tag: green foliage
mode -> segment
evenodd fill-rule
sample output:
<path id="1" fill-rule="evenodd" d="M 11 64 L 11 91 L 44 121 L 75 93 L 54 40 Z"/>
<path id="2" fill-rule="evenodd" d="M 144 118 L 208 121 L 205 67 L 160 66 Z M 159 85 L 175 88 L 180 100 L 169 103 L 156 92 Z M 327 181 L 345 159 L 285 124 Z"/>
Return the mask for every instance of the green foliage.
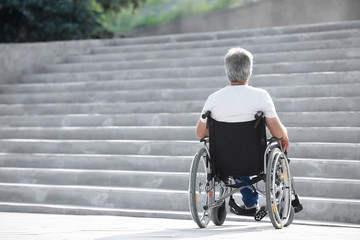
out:
<path id="1" fill-rule="evenodd" d="M 103 25 L 112 32 L 116 33 L 128 31 L 134 28 L 145 27 L 169 22 L 181 18 L 210 12 L 218 9 L 227 8 L 238 6 L 241 4 L 241 0 L 146 0 L 145 4 L 140 4 L 137 10 L 133 11 L 129 9 L 123 9 L 120 15 L 108 15 L 103 16 L 102 21 Z"/>
<path id="2" fill-rule="evenodd" d="M 43 41 L 64 40 L 85 39 L 92 38 L 109 37 L 113 35 L 100 23 L 105 10 L 109 12 L 118 12 L 123 7 L 137 7 L 142 0 L 96 0 L 96 2 L 93 0 L 1 0 L 0 5 L 0 42 L 24 42 Z"/>
<path id="3" fill-rule="evenodd" d="M 113 33 L 117 33 L 127 31 L 134 28 L 143 27 L 164 23 L 177 19 L 213 11 L 217 9 L 233 7 L 239 5 L 242 0 L 0 0 L 0 42 L 25 42 L 42 41 L 65 40 L 111 37 Z"/>
<path id="4" fill-rule="evenodd" d="M 96 0 L 97 3 L 101 5 L 104 11 L 120 12 L 122 8 L 131 8 L 135 9 L 138 7 L 139 7 L 140 2 L 144 2 L 146 0 Z"/>

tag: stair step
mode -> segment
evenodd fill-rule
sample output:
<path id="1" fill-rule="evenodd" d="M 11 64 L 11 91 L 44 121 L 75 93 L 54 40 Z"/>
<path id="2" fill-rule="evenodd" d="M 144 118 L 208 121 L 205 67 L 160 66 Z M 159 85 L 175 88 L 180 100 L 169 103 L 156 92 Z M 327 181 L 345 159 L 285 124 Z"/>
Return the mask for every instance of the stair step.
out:
<path id="1" fill-rule="evenodd" d="M 191 220 L 191 216 L 189 211 L 171 211 L 159 210 L 137 209 L 115 208 L 93 207 L 66 205 L 44 204 L 24 203 L 4 202 L 0 202 L 0 211 L 3 212 L 42 213 L 49 214 L 63 214 L 80 215 L 78 214 L 87 215 L 114 215 L 134 217 L 162 218 L 181 219 L 186 219 Z"/>
<path id="2" fill-rule="evenodd" d="M 127 103 L 122 102 L 112 103 L 83 103 L 69 104 L 63 103 L 55 104 L 26 104 L 0 105 L 0 114 L 9 116 L 14 115 L 53 115 L 76 114 L 109 114 L 144 113 L 179 113 L 200 112 L 203 106 L 205 100 L 193 100 L 191 101 L 165 101 L 131 102 Z M 288 111 L 292 112 L 325 111 L 360 111 L 360 104 L 359 106 L 360 97 L 321 97 L 317 98 L 287 98 L 273 99 L 278 112 L 283 112 Z"/>
<path id="3" fill-rule="evenodd" d="M 94 60 L 87 62 L 52 64 L 47 65 L 41 68 L 41 72 L 51 73 L 60 72 L 82 72 L 103 71 L 105 70 L 110 71 L 126 69 L 140 69 L 162 68 L 167 67 L 171 68 L 176 67 L 205 66 L 223 65 L 223 55 L 228 51 L 224 49 L 215 51 L 210 49 L 203 52 L 204 56 L 196 56 L 196 54 L 191 54 L 192 58 L 187 58 L 190 54 L 181 58 L 181 56 L 177 55 L 172 58 L 150 58 L 146 55 L 142 56 L 140 54 L 139 59 L 129 59 L 131 60 L 121 59 L 125 57 L 119 54 L 118 59 L 116 59 L 114 55 L 110 55 L 110 59 L 105 55 L 103 59 L 99 59 L 95 62 Z M 347 49 L 335 49 L 284 52 L 267 54 L 254 54 L 254 58 L 255 64 L 264 64 L 284 62 L 285 59 L 288 62 L 300 62 L 326 60 L 330 59 L 335 60 L 358 58 L 360 57 L 360 48 L 351 48 Z"/>
<path id="4" fill-rule="evenodd" d="M 187 192 L 181 191 L 168 191 L 118 188 L 106 189 L 98 187 L 86 188 L 81 187 L 59 186 L 41 185 L 43 186 L 30 185 L 0 184 L 0 190 L 9 193 L 4 195 L 0 195 L 0 209 L 3 211 L 8 211 L 16 206 L 20 206 L 23 211 L 30 211 L 29 209 L 34 206 L 42 207 L 43 212 L 47 206 L 46 213 L 52 213 L 53 208 L 64 208 L 63 212 L 69 213 L 69 209 L 73 209 L 72 213 L 86 212 L 81 210 L 97 208 L 99 214 L 103 214 L 115 209 L 126 209 L 129 214 L 133 211 L 138 212 L 139 209 L 144 214 L 154 211 L 160 213 L 164 211 L 170 211 L 189 212 L 188 207 L 188 203 Z M 359 224 L 360 204 L 360 200 L 326 198 L 316 198 L 302 197 L 301 201 L 304 207 L 303 211 L 296 215 L 296 219 L 354 223 Z M 150 206 L 145 204 L 148 202 L 143 200 L 153 201 Z"/>
<path id="5" fill-rule="evenodd" d="M 39 153 L 72 154 L 95 154 L 150 155 L 187 156 L 193 156 L 203 144 L 196 141 L 164 141 L 126 140 L 40 140 L 6 139 L 0 141 L 0 147 L 4 153 Z M 289 157 L 301 158 L 320 158 L 337 159 L 360 160 L 360 143 L 340 143 L 298 142 L 292 142 L 289 151 Z"/>
<path id="6" fill-rule="evenodd" d="M 17 104 L 30 104 L 53 103 L 67 103 L 110 102 L 136 102 L 159 101 L 171 101 L 194 100 L 199 100 L 206 99 L 208 95 L 218 90 L 220 88 L 195 88 L 191 89 L 185 88 L 181 89 L 158 89 L 134 90 L 130 91 L 126 90 L 120 91 L 108 91 L 70 92 L 54 93 L 50 95 L 48 93 L 10 94 L 4 94 L 0 95 L 0 104 L 6 104 L 10 105 Z M 334 88 L 334 85 L 328 85 L 290 86 L 281 86 L 272 87 L 268 86 L 264 87 L 273 98 L 298 98 L 321 97 L 355 97 L 359 96 L 360 88 L 360 83 L 353 83 L 351 84 L 342 84 Z"/>
<path id="7" fill-rule="evenodd" d="M 129 113 L 127 114 L 92 114 L 52 115 L 29 115 L 7 116 L 0 116 L 0 124 L 3 126 L 22 127 L 26 126 L 47 127 L 56 127 L 60 126 L 64 127 L 69 126 L 77 127 L 86 126 L 90 127 L 109 126 L 194 126 L 199 118 L 201 113 L 159 113 L 155 114 L 149 113 Z"/>
<path id="8" fill-rule="evenodd" d="M 191 156 L 195 154 L 202 145 L 199 141 L 167 141 L 123 140 L 35 140 L 7 139 L 5 140 L 0 140 L 0 147 L 4 153 L 44 153 L 67 154 L 112 154 L 119 155 L 117 154 L 130 155 L 157 155 L 180 156 Z"/>
<path id="9" fill-rule="evenodd" d="M 360 180 L 360 173 L 358 170 L 360 167 L 360 161 L 356 160 L 330 159 L 323 159 L 317 158 L 319 159 L 299 158 L 290 158 L 290 166 L 292 175 L 296 177 L 331 178 L 336 178 L 351 179 Z"/>
<path id="10" fill-rule="evenodd" d="M 195 136 L 195 126 L 191 126 L 167 127 L 163 126 L 159 127 L 147 126 L 135 126 L 133 127 L 68 127 L 54 128 L 32 127 L 8 128 L 4 127 L 0 127 L 0 135 L 2 139 L 42 139 L 65 140 L 198 140 Z M 360 142 L 360 128 L 350 127 L 338 127 L 334 128 L 324 127 L 287 127 L 291 141 L 300 142 L 328 142 L 351 143 L 356 143 Z"/>
<path id="11" fill-rule="evenodd" d="M 178 190 L 186 191 L 188 188 L 188 181 L 189 173 L 158 172 L 125 171 L 103 170 L 79 170 L 59 169 L 9 168 L 2 168 L 0 171 L 0 182 L 5 183 L 34 184 L 47 185 L 67 185 L 115 187 L 136 188 L 144 188 Z M 327 197 L 340 196 L 347 199 L 356 199 L 360 198 L 360 180 L 345 179 L 323 178 L 295 177 L 296 186 L 296 190 L 299 195 L 303 197 L 309 196 L 316 197 Z"/>
<path id="12" fill-rule="evenodd" d="M 160 171 L 169 172 L 189 172 L 193 154 L 188 156 L 170 156 L 148 155 L 119 155 L 79 154 L 58 154 L 2 153 L 0 156 L 0 165 L 5 168 L 40 168 L 65 169 L 100 170 L 139 171 L 145 171 L 156 172 Z M 345 179 L 360 179 L 360 173 L 358 170 L 360 166 L 360 161 L 356 160 L 319 159 L 295 158 L 291 157 L 290 165 L 292 174 L 296 177 L 342 178 Z"/>
<path id="13" fill-rule="evenodd" d="M 352 127 L 294 127 L 287 127 L 288 132 L 290 141 L 301 142 L 322 142 L 355 143 L 360 143 L 360 128 Z"/>
<path id="14" fill-rule="evenodd" d="M 251 47 L 260 46 L 260 49 L 265 49 L 265 46 L 269 46 L 267 51 L 271 51 L 273 46 L 284 45 L 283 52 L 288 45 L 293 45 L 292 51 L 300 50 L 305 50 L 299 46 L 306 46 L 311 49 L 311 45 L 307 43 L 316 43 L 324 41 L 335 40 L 335 39 L 339 41 L 348 39 L 357 38 L 360 36 L 358 29 L 344 30 L 304 34 L 300 33 L 287 35 L 285 34 L 261 37 L 246 37 L 228 38 L 212 40 L 183 42 L 177 42 L 153 44 L 149 45 L 149 44 L 128 45 L 106 46 L 93 48 L 91 51 L 92 54 L 103 53 L 112 53 L 119 52 L 123 53 L 132 52 L 142 52 L 158 50 L 171 50 L 175 49 L 179 50 L 184 49 L 188 49 L 211 48 L 227 46 L 235 46 L 240 45 L 247 49 Z M 295 45 L 294 43 L 300 43 L 300 45 Z M 331 46 L 327 47 L 331 49 Z"/>
<path id="15" fill-rule="evenodd" d="M 0 116 L 0 125 L 4 127 L 89 127 L 112 126 L 195 126 L 200 116 L 200 112 L 188 113 L 156 113 L 158 114 L 148 113 L 104 114 L 90 114 L 50 115 L 29 115 L 7 116 Z M 348 112 L 342 111 L 332 111 L 296 112 L 277 112 L 283 123 L 288 127 L 360 127 L 359 119 L 360 115 L 360 111 L 352 111 Z"/>
<path id="16" fill-rule="evenodd" d="M 360 110 L 360 105 L 358 104 L 360 97 L 351 97 L 347 98 L 343 97 L 321 97 L 317 98 L 286 98 L 274 99 L 274 103 L 276 107 L 277 111 L 281 112 L 290 111 L 288 112 L 295 111 L 303 112 L 314 111 L 356 111 Z"/>
<path id="17" fill-rule="evenodd" d="M 255 61 L 264 61 L 259 59 L 260 55 L 266 58 L 272 54 L 291 54 L 293 59 L 301 59 L 301 52 L 298 57 L 293 54 L 293 52 L 310 51 L 318 52 L 323 50 L 332 51 L 348 51 L 347 49 L 355 48 L 359 48 L 360 44 L 357 40 L 357 38 L 349 38 L 347 39 L 328 39 L 320 41 L 311 41 L 287 43 L 254 45 L 244 44 L 239 43 L 239 40 L 233 40 L 219 44 L 216 46 L 207 46 L 202 44 L 196 48 L 189 49 L 183 48 L 179 49 L 175 48 L 166 49 L 160 48 L 156 50 L 151 47 L 147 47 L 139 52 L 137 48 L 130 52 L 123 52 L 121 48 L 109 47 L 94 50 L 89 54 L 73 55 L 64 59 L 64 63 L 92 62 L 121 61 L 129 61 L 149 59 L 164 59 L 185 58 L 189 56 L 195 57 L 214 56 L 224 56 L 230 46 L 238 46 L 240 45 L 253 53 L 257 60 Z M 350 53 L 347 57 L 352 57 Z M 288 58 L 284 55 L 284 59 Z M 318 57 L 314 57 L 316 60 Z"/>
<path id="18" fill-rule="evenodd" d="M 289 157 L 313 158 L 337 159 L 356 160 L 360 160 L 360 143 L 322 143 L 314 142 L 310 143 L 302 142 L 304 143 L 297 142 L 291 144 L 289 153 Z"/>
<path id="19" fill-rule="evenodd" d="M 164 156 L 154 155 L 116 155 L 94 154 L 43 154 L 23 153 L 25 154 L 17 153 L 0 153 L 0 165 L 5 168 L 51 168 L 55 169 L 58 168 L 63 169 L 100 170 L 141 171 L 151 171 L 180 172 L 188 172 L 192 161 L 192 156 L 170 156 L 162 155 Z"/>
<path id="20" fill-rule="evenodd" d="M 50 185 L 28 184 L 16 184 L 0 183 L 0 190 L 3 194 L 0 195 L 0 202 L 26 203 L 65 205 L 76 205 L 90 207 L 101 207 L 118 208 L 135 209 L 164 210 L 189 211 L 187 200 L 187 191 L 164 190 L 156 189 L 135 188 L 105 187 L 73 186 Z"/>
<path id="21" fill-rule="evenodd" d="M 303 204 L 304 210 L 296 215 L 295 218 L 298 219 L 317 221 L 341 222 L 354 223 L 359 224 L 360 220 L 358 217 L 360 213 L 360 201 L 358 200 L 347 199 L 331 198 L 322 198 L 306 197 L 301 198 L 301 203 Z"/>
<path id="22" fill-rule="evenodd" d="M 210 88 L 212 89 L 173 89 L 151 90 L 115 91 L 72 92 L 68 93 L 54 93 L 50 95 L 48 93 L 12 94 L 5 94 L 0 97 L 0 104 L 5 104 L 9 105 L 16 104 L 31 104 L 54 103 L 98 103 L 131 102 L 167 101 L 178 101 L 207 99 L 205 98 L 217 89 Z"/>
<path id="23" fill-rule="evenodd" d="M 153 90 L 167 89 L 171 88 L 176 89 L 207 88 L 221 88 L 228 84 L 228 82 L 224 76 L 222 77 L 205 77 L 191 78 L 173 79 L 169 78 L 147 79 L 139 79 L 132 81 L 121 80 L 95 81 L 71 82 L 39 83 L 0 84 L 0 93 L 4 94 L 27 93 L 36 93 L 68 92 L 104 91 L 113 91 L 136 90 L 143 89 L 146 85 L 146 89 Z M 360 73 L 359 71 L 350 71 L 346 72 L 323 72 L 292 74 L 277 74 L 255 75 L 251 76 L 250 85 L 257 87 L 282 87 L 295 85 L 300 86 L 329 85 L 340 84 L 341 87 L 344 84 L 358 84 L 360 81 L 358 77 Z"/>
<path id="24" fill-rule="evenodd" d="M 342 112 L 341 111 L 337 112 L 326 111 L 322 112 L 318 112 L 278 112 L 278 115 L 282 122 L 288 127 L 294 127 L 298 126 L 307 127 L 356 127 L 360 126 L 360 121 L 358 121 L 359 116 L 359 112 L 354 111 Z"/>
<path id="25" fill-rule="evenodd" d="M 27 203 L 0 202 L 0 211 L 22 212 L 37 213 L 68 214 L 99 215 L 116 215 L 138 217 L 147 217 L 176 218 L 191 220 L 191 216 L 189 211 L 163 211 L 159 210 L 137 209 L 106 208 L 102 207 L 89 207 L 69 205 L 41 204 Z M 359 202 L 353 201 L 348 205 L 346 204 L 346 200 L 319 198 L 305 198 L 301 201 L 306 204 L 306 208 L 295 216 L 295 221 L 300 220 L 323 221 L 339 223 L 341 222 L 350 223 L 359 223 L 357 216 L 359 214 L 356 209 L 359 209 Z M 228 218 L 234 217 L 236 216 L 229 213 Z M 325 204 L 321 205 L 322 201 Z"/>
<path id="26" fill-rule="evenodd" d="M 340 198 L 349 199 L 360 199 L 360 180 L 346 179 L 322 178 L 295 177 L 296 191 L 300 196 L 305 197 L 322 197 L 331 198 L 335 196 Z"/>
<path id="27" fill-rule="evenodd" d="M 264 87 L 269 93 L 273 98 L 295 98 L 318 97 L 358 97 L 360 90 L 360 84 L 356 83 L 352 83 L 350 84 L 338 84 L 335 89 L 333 85 L 316 85 L 298 86 L 295 84 L 292 86 L 285 86 L 279 87 L 281 86 L 271 87 Z"/>
<path id="28" fill-rule="evenodd" d="M 186 111 L 195 112 L 201 110 L 204 100 L 200 101 L 184 101 L 166 102 L 162 101 L 150 102 L 140 102 L 126 103 L 122 102 L 118 103 L 105 103 L 61 104 L 28 104 L 24 105 L 20 104 L 16 105 L 0 105 L 0 115 L 52 115 L 60 114 L 58 115 L 75 114 L 113 114 L 136 113 L 165 113 L 163 112 L 171 113 L 188 112 Z"/>
<path id="29" fill-rule="evenodd" d="M 125 171 L 103 170 L 86 170 L 80 169 L 76 170 L 72 169 L 48 169 L 44 168 L 40 169 L 34 168 L 0 168 L 0 182 L 5 183 L 39 184 L 52 185 L 69 185 L 92 186 L 114 187 L 135 188 L 148 188 L 157 189 L 180 190 L 186 191 L 188 188 L 188 182 L 189 172 L 159 172 Z"/>
<path id="30" fill-rule="evenodd" d="M 151 127 L 138 126 L 134 127 L 77 127 L 45 128 L 41 127 L 37 128 L 0 128 L 0 135 L 2 139 L 49 139 L 88 140 L 166 140 L 197 140 L 195 133 L 195 126 L 187 127 L 189 126 L 175 127 Z"/>
<path id="31" fill-rule="evenodd" d="M 20 78 L 20 82 L 45 82 L 80 81 L 92 81 L 109 80 L 126 79 L 130 80 L 134 79 L 169 78 L 207 77 L 212 77 L 216 76 L 220 77 L 224 77 L 224 67 L 221 65 L 215 65 L 211 66 L 199 66 L 183 67 L 147 69 L 143 69 L 140 71 L 136 69 L 123 70 L 105 71 L 83 72 L 79 73 L 42 73 L 26 75 Z M 286 62 L 269 64 L 259 64 L 254 66 L 254 73 L 259 74 L 273 74 L 296 73 L 322 72 L 343 71 L 357 71 L 360 67 L 360 61 L 357 59 L 349 59 L 347 60 L 336 60 L 318 61 L 296 62 L 290 64 Z"/>

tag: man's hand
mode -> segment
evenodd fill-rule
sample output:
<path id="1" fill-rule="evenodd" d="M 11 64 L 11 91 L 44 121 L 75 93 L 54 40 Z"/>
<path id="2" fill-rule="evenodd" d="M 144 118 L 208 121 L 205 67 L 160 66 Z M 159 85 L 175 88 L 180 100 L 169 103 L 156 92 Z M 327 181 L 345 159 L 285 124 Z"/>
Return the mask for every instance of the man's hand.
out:
<path id="1" fill-rule="evenodd" d="M 290 144 L 288 137 L 286 136 L 287 137 L 283 137 L 283 140 L 282 138 L 281 142 L 283 148 L 283 151 L 285 151 L 289 148 Z"/>

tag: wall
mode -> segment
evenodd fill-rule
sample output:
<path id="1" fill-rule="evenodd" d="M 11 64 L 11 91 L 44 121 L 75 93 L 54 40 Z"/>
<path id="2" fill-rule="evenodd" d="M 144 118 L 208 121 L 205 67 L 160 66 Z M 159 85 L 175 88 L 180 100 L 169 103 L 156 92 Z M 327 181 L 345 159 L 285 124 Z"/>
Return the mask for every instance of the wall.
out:
<path id="1" fill-rule="evenodd" d="M 10 44 L 0 44 L 0 83 L 7 83 L 19 81 L 19 76 L 25 73 L 31 73 L 38 72 L 43 63 L 55 63 L 60 61 L 65 55 L 73 53 L 84 53 L 88 52 L 91 46 L 99 46 L 104 44 L 104 40 L 84 40 L 82 41 L 65 41 L 41 43 Z"/>
<path id="2" fill-rule="evenodd" d="M 252 2 L 236 8 L 221 10 L 206 15 L 193 17 L 176 21 L 170 23 L 144 29 L 139 29 L 135 31 L 128 32 L 127 35 L 134 36 L 154 35 L 165 34 L 214 31 L 231 30 L 250 28 L 259 28 L 277 26 L 293 25 L 315 23 L 333 22 L 337 21 L 356 20 L 360 19 L 360 0 L 260 0 L 256 2 Z"/>

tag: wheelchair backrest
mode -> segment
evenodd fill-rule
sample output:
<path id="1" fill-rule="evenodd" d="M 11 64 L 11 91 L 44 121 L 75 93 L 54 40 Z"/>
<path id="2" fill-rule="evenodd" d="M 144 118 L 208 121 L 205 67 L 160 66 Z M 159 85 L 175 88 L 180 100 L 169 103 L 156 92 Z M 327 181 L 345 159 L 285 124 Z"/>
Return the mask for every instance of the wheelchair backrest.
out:
<path id="1" fill-rule="evenodd" d="M 220 178 L 226 178 L 230 176 L 234 177 L 258 175 L 264 171 L 264 153 L 267 146 L 266 135 L 265 118 L 261 114 L 260 119 L 247 122 L 231 123 L 217 121 L 213 119 L 208 115 L 209 139 L 210 157 L 211 161 L 215 166 L 216 171 Z"/>

